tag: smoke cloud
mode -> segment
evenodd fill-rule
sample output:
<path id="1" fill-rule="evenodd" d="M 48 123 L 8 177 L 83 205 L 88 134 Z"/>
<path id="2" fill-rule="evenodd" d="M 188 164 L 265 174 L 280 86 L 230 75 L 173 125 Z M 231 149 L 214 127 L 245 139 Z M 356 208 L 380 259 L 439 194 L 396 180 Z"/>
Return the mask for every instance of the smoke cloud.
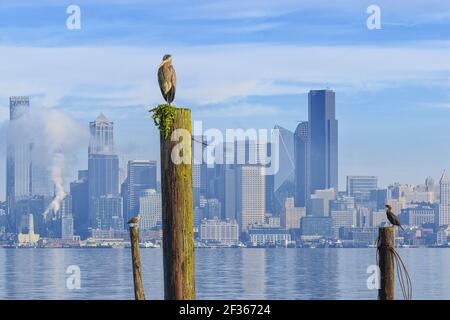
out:
<path id="1" fill-rule="evenodd" d="M 64 112 L 55 109 L 31 106 L 29 111 L 17 120 L 10 122 L 8 133 L 8 144 L 32 144 L 30 155 L 34 175 L 33 182 L 32 193 L 35 194 L 53 196 L 53 199 L 44 213 L 46 219 L 49 213 L 54 214 L 60 209 L 61 202 L 66 195 L 64 185 L 70 174 L 69 169 L 76 161 L 76 155 L 82 146 L 86 146 L 88 139 L 88 135 L 86 127 L 80 124 Z"/>

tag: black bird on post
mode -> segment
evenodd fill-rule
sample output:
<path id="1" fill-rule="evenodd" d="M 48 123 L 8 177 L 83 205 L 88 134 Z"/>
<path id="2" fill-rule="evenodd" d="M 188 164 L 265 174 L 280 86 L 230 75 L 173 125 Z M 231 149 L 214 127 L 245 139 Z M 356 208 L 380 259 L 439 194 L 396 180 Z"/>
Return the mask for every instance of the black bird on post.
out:
<path id="1" fill-rule="evenodd" d="M 389 205 L 385 205 L 386 209 L 387 207 L 386 214 L 389 221 L 392 225 L 400 227 L 404 232 L 404 228 L 401 225 L 400 221 L 396 215 L 392 212 L 392 207 Z"/>
<path id="2" fill-rule="evenodd" d="M 160 89 L 163 96 L 166 101 L 169 105 L 173 102 L 175 96 L 176 84 L 176 73 L 174 68 L 172 64 L 172 57 L 169 53 L 163 56 L 163 60 L 158 69 L 158 80 Z"/>

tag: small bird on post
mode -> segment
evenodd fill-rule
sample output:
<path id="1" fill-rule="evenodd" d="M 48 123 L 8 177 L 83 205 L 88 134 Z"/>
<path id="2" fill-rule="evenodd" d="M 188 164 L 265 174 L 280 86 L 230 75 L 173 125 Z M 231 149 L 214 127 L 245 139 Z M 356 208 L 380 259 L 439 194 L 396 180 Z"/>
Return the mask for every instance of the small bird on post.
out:
<path id="1" fill-rule="evenodd" d="M 138 215 L 131 218 L 128 222 L 129 225 L 131 226 L 138 225 L 141 218 L 141 217 L 138 213 Z"/>
<path id="2" fill-rule="evenodd" d="M 386 213 L 387 217 L 389 221 L 392 225 L 400 227 L 404 232 L 404 228 L 401 225 L 400 221 L 396 215 L 392 212 L 392 207 L 388 204 L 384 206 L 387 208 Z"/>
<path id="3" fill-rule="evenodd" d="M 158 69 L 158 80 L 160 89 L 163 96 L 166 101 L 169 105 L 173 102 L 175 96 L 176 84 L 176 73 L 174 68 L 172 64 L 172 57 L 169 53 L 163 56 L 163 60 Z"/>

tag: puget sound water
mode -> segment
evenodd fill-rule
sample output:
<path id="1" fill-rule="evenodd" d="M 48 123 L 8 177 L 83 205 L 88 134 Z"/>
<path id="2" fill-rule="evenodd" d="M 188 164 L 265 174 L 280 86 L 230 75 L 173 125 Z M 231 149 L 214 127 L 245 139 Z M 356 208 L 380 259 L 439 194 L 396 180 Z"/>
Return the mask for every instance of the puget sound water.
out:
<path id="1" fill-rule="evenodd" d="M 377 289 L 368 289 L 367 280 L 371 274 L 367 272 L 367 268 L 376 263 L 376 249 L 366 248 L 357 249 L 291 248 L 258 249 L 254 248 L 208 248 L 196 250 L 196 299 L 377 299 Z M 0 249 L 0 299 L 134 299 L 133 288 L 130 249 Z M 413 299 L 450 299 L 450 248 L 403 248 L 398 250 L 406 265 L 411 276 L 413 287 Z M 163 299 L 162 266 L 162 249 L 141 249 L 144 285 L 147 299 Z M 69 266 L 78 266 L 80 271 L 80 289 L 73 289 L 66 281 L 71 275 L 66 272 Z M 396 299 L 402 299 L 401 293 L 398 289 Z"/>

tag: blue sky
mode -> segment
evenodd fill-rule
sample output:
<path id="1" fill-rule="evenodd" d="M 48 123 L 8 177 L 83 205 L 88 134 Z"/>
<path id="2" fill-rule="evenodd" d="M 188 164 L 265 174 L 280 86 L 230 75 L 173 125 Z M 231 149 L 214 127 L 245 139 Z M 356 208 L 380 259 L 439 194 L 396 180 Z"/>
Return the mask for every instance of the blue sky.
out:
<path id="1" fill-rule="evenodd" d="M 193 120 L 204 120 L 204 128 L 271 128 L 276 124 L 294 130 L 298 120 L 307 120 L 307 92 L 311 89 L 331 88 L 336 91 L 336 102 L 339 132 L 340 187 L 344 187 L 345 176 L 351 174 L 378 175 L 382 186 L 397 181 L 405 183 L 421 183 L 429 174 L 437 179 L 444 168 L 450 169 L 450 86 L 450 4 L 439 1 L 292 1 L 288 0 L 145 1 L 130 0 L 46 1 L 19 0 L 0 3 L 0 120 L 4 129 L 8 115 L 8 98 L 12 95 L 31 95 L 32 107 L 49 108 L 65 113 L 85 128 L 101 111 L 116 124 L 117 151 L 123 161 L 134 158 L 158 158 L 158 134 L 150 119 L 147 110 L 161 101 L 156 79 L 156 69 L 163 54 L 172 53 L 178 77 L 176 105 L 192 107 Z M 66 178 L 69 182 L 78 168 L 86 168 L 87 147 L 83 141 L 73 150 L 78 162 L 67 169 Z M 81 30 L 67 30 L 66 25 L 66 9 L 71 3 L 81 7 Z M 381 8 L 381 30 L 367 30 L 367 6 L 375 4 Z M 4 182 L 5 170 L 0 170 L 0 180 Z M 4 197 L 4 183 L 0 183 L 0 193 Z M 4 168 L 4 155 L 0 164 Z"/>

